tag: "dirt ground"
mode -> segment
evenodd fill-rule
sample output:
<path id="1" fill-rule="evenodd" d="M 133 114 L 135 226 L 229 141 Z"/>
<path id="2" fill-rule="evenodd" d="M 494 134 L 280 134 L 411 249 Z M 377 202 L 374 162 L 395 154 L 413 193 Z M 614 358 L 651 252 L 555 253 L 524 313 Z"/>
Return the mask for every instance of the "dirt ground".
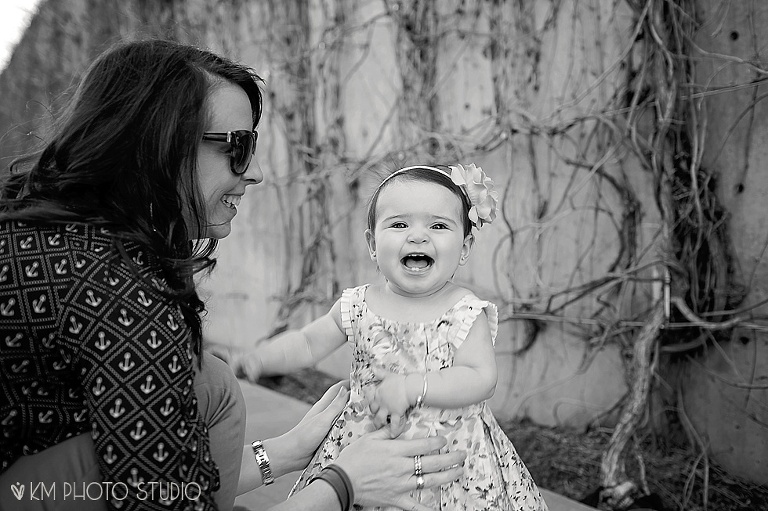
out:
<path id="1" fill-rule="evenodd" d="M 742 481 L 729 475 L 711 461 L 709 463 L 706 507 L 704 500 L 704 460 L 686 446 L 668 446 L 663 449 L 646 442 L 639 445 L 648 491 L 661 502 L 650 509 L 661 511 L 758 511 L 768 510 L 768 489 Z M 610 429 L 588 431 L 584 433 L 538 426 L 526 420 L 501 424 L 539 485 L 553 491 L 580 501 L 598 488 L 601 457 L 611 435 Z M 636 480 L 640 479 L 640 465 L 633 454 L 626 467 L 628 474 Z"/>
<path id="2" fill-rule="evenodd" d="M 658 511 L 768 511 L 768 488 L 741 481 L 725 472 L 710 460 L 705 471 L 705 459 L 685 445 L 666 445 L 663 449 L 647 440 L 639 445 L 639 457 L 635 451 L 626 468 L 629 475 L 639 481 L 643 469 L 648 490 L 654 503 L 642 508 Z M 597 505 L 589 500 L 599 487 L 600 459 L 612 432 L 608 429 L 597 429 L 581 432 L 539 426 L 528 421 L 500 422 L 501 427 L 512 441 L 538 485 L 575 500 Z M 262 379 L 257 383 L 310 403 L 315 402 L 336 379 L 312 368 L 289 376 Z"/>

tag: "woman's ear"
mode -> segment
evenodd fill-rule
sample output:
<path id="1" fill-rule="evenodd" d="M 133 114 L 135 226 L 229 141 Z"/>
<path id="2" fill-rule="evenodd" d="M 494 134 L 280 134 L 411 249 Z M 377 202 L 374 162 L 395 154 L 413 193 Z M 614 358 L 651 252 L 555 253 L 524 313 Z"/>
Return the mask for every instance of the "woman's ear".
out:
<path id="1" fill-rule="evenodd" d="M 366 244 L 367 242 L 370 257 L 372 261 L 376 261 L 376 253 L 375 238 L 372 230 L 368 228 L 365 232 Z"/>
<path id="2" fill-rule="evenodd" d="M 474 235 L 471 233 L 465 237 L 461 251 L 461 254 L 459 264 L 464 265 L 467 261 L 473 245 L 474 243 Z"/>

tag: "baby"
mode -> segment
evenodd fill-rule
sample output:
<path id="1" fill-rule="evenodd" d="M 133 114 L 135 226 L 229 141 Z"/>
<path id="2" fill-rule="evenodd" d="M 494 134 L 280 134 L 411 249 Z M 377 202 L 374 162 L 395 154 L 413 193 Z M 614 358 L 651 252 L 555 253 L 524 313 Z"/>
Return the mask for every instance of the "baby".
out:
<path id="1" fill-rule="evenodd" d="M 347 446 L 363 434 L 387 425 L 394 437 L 411 438 L 441 435 L 448 438 L 447 449 L 461 449 L 467 452 L 463 478 L 440 487 L 425 489 L 420 456 L 414 458 L 414 474 L 418 488 L 413 495 L 421 504 L 432 509 L 547 511 L 547 507 L 528 471 L 486 404 L 496 389 L 497 371 L 494 347 L 498 324 L 496 306 L 453 282 L 454 273 L 468 260 L 474 241 L 474 230 L 495 219 L 497 198 L 491 179 L 478 167 L 472 164 L 447 167 L 413 166 L 400 169 L 384 179 L 370 198 L 365 236 L 371 258 L 377 265 L 386 282 L 346 289 L 328 313 L 299 330 L 287 332 L 233 362 L 237 371 L 253 379 L 261 375 L 282 374 L 315 364 L 345 342 L 352 344 L 353 360 L 350 376 L 350 400 L 292 491 L 296 492 L 308 483 Z"/>

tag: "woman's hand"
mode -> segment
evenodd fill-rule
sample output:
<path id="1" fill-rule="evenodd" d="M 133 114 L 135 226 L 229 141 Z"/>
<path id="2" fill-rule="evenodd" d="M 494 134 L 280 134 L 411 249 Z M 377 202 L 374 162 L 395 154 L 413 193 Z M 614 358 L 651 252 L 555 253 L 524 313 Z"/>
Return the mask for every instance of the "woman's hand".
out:
<path id="1" fill-rule="evenodd" d="M 415 473 L 415 455 L 421 455 L 421 464 L 423 473 L 424 487 L 432 487 L 448 483 L 459 478 L 463 471 L 461 465 L 466 457 L 466 452 L 435 453 L 445 446 L 447 442 L 444 437 L 431 437 L 419 439 L 391 439 L 386 428 L 365 435 L 345 448 L 335 462 L 347 472 L 353 485 L 357 504 L 365 506 L 395 506 L 406 510 L 423 511 L 431 511 L 411 497 L 409 493 L 417 489 L 417 479 Z"/>
<path id="2" fill-rule="evenodd" d="M 333 423 L 342 411 L 349 398 L 348 381 L 341 381 L 330 387 L 318 401 L 314 404 L 297 425 L 283 435 L 265 442 L 267 451 L 271 458 L 276 457 L 273 463 L 273 469 L 276 477 L 292 471 L 304 469 L 310 461 L 314 453 L 329 431 Z M 267 442 L 276 444 L 275 448 L 270 448 Z"/>
<path id="3" fill-rule="evenodd" d="M 311 408 L 297 425 L 289 432 L 297 435 L 297 441 L 304 445 L 307 453 L 303 459 L 298 460 L 301 469 L 306 467 L 314 453 L 325 438 L 333 424 L 343 410 L 349 398 L 349 380 L 343 380 L 330 387 L 324 394 Z"/>
<path id="4" fill-rule="evenodd" d="M 342 411 L 348 399 L 347 381 L 342 381 L 329 388 L 318 402 L 311 408 L 294 428 L 280 436 L 264 440 L 264 447 L 269 457 L 273 475 L 276 478 L 287 473 L 305 468 L 330 429 L 331 425 Z M 250 443 L 244 446 L 240 478 L 238 485 L 238 495 L 252 490 L 262 484 L 260 471 L 253 454 Z"/>

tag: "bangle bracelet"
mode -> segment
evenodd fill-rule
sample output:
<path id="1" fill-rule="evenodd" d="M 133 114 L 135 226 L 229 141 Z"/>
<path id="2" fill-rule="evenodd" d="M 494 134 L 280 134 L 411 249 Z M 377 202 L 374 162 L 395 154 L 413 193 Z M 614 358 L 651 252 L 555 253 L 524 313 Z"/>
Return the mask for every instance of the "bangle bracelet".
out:
<path id="1" fill-rule="evenodd" d="M 262 481 L 265 486 L 273 483 L 274 479 L 271 468 L 269 458 L 261 440 L 257 440 L 251 443 L 255 458 L 262 476 Z"/>
<path id="2" fill-rule="evenodd" d="M 343 481 L 348 503 L 348 507 L 344 508 L 344 511 L 351 509 L 355 502 L 354 489 L 350 479 L 346 472 L 339 466 L 335 464 L 332 464 L 328 466 L 327 465 L 326 470 L 332 471 L 337 474 L 342 481 Z"/>
<path id="3" fill-rule="evenodd" d="M 341 511 L 349 511 L 354 503 L 354 490 L 352 486 L 351 481 L 345 471 L 337 465 L 331 464 L 326 467 L 317 475 L 310 479 L 310 483 L 317 479 L 323 480 L 331 486 L 336 494 L 341 506 Z"/>
<path id="4" fill-rule="evenodd" d="M 422 393 L 417 397 L 415 405 L 416 408 L 419 408 L 423 406 L 424 401 L 428 388 L 428 381 L 427 377 L 429 373 L 425 372 L 423 378 L 423 384 Z"/>

